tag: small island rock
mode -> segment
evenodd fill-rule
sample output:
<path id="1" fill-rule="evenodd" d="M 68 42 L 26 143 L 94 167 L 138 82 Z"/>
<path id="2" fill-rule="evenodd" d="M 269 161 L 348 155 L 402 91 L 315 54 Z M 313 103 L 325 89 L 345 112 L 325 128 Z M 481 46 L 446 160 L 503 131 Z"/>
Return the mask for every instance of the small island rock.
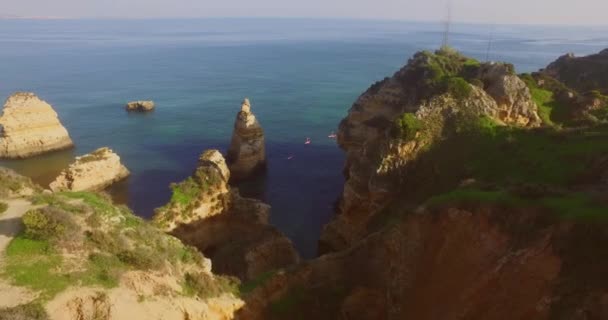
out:
<path id="1" fill-rule="evenodd" d="M 73 143 L 67 131 L 60 122 L 57 114 L 53 109 L 50 104 L 38 98 L 34 93 L 24 92 L 19 92 L 10 96 L 6 101 L 0 121 L 0 158 L 25 158 L 53 151 L 65 149 L 73 147 Z"/>
<path id="2" fill-rule="evenodd" d="M 266 164 L 264 133 L 262 128 L 255 116 L 251 111 L 251 106 L 249 100 L 245 98 L 236 119 L 230 147 L 228 151 L 227 160 L 230 171 L 234 179 L 243 179 L 248 177 L 260 170 L 265 168 Z"/>
<path id="3" fill-rule="evenodd" d="M 109 148 L 103 147 L 83 156 L 77 157 L 75 161 L 67 169 L 63 170 L 60 174 L 50 185 L 50 189 L 55 192 L 68 190 L 71 191 L 96 191 L 104 189 L 113 183 L 126 178 L 130 173 L 128 169 L 120 162 L 120 157 Z"/>
<path id="4" fill-rule="evenodd" d="M 127 103 L 126 108 L 127 111 L 131 111 L 146 112 L 154 110 L 155 106 L 154 102 L 150 100 L 146 101 L 134 101 Z"/>

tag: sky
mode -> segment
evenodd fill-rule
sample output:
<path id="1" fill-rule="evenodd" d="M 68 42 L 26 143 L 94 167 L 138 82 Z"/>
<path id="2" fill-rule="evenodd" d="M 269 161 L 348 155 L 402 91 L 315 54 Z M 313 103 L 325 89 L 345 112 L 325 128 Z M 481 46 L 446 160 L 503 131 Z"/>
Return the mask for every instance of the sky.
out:
<path id="1" fill-rule="evenodd" d="M 432 21 L 438 21 L 445 18 L 449 0 L 0 0 L 0 17 L 49 17 L 72 18 L 183 18 L 220 17 L 288 17 L 323 18 L 351 18 Z M 478 23 L 533 24 L 582 25 L 607 25 L 608 0 L 451 0 L 452 21 Z"/>

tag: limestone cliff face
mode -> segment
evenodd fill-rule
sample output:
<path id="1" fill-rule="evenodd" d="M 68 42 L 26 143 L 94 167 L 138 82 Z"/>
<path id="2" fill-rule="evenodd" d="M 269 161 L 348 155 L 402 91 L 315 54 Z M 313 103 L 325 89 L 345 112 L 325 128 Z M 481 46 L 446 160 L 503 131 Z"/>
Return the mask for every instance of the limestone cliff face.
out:
<path id="1" fill-rule="evenodd" d="M 456 120 L 468 116 L 485 116 L 498 123 L 526 127 L 536 127 L 541 123 L 536 106 L 525 83 L 514 74 L 509 64 L 470 63 L 466 58 L 450 52 L 422 52 L 415 55 L 406 66 L 392 76 L 375 84 L 359 97 L 339 126 L 338 143 L 346 153 L 345 173 L 346 179 L 338 216 L 324 228 L 320 241 L 320 252 L 345 249 L 365 234 L 368 221 L 392 198 L 397 185 L 404 183 L 403 174 L 396 174 L 417 158 L 419 151 L 445 135 Z M 411 131 L 408 136 L 402 132 L 395 134 L 396 130 Z M 415 123 L 408 125 L 420 128 L 407 128 L 408 121 Z M 456 64 L 453 68 L 444 67 L 450 63 Z M 457 74 L 451 69 L 461 68 Z M 440 78 L 435 74 L 446 74 Z M 443 82 L 448 82 L 446 90 Z M 467 77 L 467 81 L 459 77 Z"/>
<path id="2" fill-rule="evenodd" d="M 231 142 L 227 158 L 230 170 L 234 179 L 243 179 L 248 177 L 265 167 L 266 163 L 264 133 L 262 128 L 254 115 L 251 111 L 251 107 L 248 98 L 242 102 L 241 110 L 237 115 Z"/>
<path id="3" fill-rule="evenodd" d="M 67 131 L 62 125 L 59 120 L 57 114 L 49 104 L 42 100 L 32 93 L 18 92 L 9 97 L 6 101 L 2 115 L 0 118 L 0 158 L 24 158 L 44 153 L 73 147 L 73 143 Z"/>
<path id="4" fill-rule="evenodd" d="M 252 280 L 267 272 L 296 264 L 300 261 L 299 255 L 295 250 L 290 239 L 268 223 L 270 207 L 256 200 L 240 197 L 236 191 L 232 189 L 233 204 L 229 210 L 209 218 L 181 226 L 175 229 L 172 234 L 187 244 L 197 248 L 213 261 L 213 271 L 220 274 L 227 274 L 235 276 L 243 280 Z"/>
<path id="5" fill-rule="evenodd" d="M 265 272 L 298 263 L 299 256 L 288 238 L 268 223 L 270 206 L 258 200 L 240 197 L 237 189 L 232 189 L 228 184 L 231 174 L 220 152 L 216 150 L 207 150 L 200 157 L 198 167 L 192 177 L 180 183 L 173 185 L 173 197 L 167 205 L 156 210 L 154 219 L 155 223 L 181 240 L 185 243 L 196 247 L 208 257 L 212 259 L 215 272 L 237 276 L 241 279 L 252 279 Z"/>
<path id="6" fill-rule="evenodd" d="M 493 63 L 489 64 L 483 64 L 480 69 L 480 78 L 484 85 L 484 90 L 496 101 L 497 107 L 487 114 L 505 123 L 518 126 L 522 126 L 535 127 L 541 125 L 541 120 L 537 113 L 537 106 L 533 101 L 529 90 L 525 83 L 518 76 L 514 74 L 509 65 L 498 63 Z"/>
<path id="7" fill-rule="evenodd" d="M 284 319 L 289 318 L 271 307 L 291 300 L 290 314 L 298 314 L 307 319 L 476 319 L 603 319 L 608 313 L 608 290 L 601 274 L 607 263 L 606 259 L 597 257 L 594 244 L 607 236 L 602 226 L 586 222 L 566 221 L 556 222 L 555 217 L 545 211 L 533 208 L 508 208 L 497 206 L 448 206 L 406 215 L 393 226 L 370 235 L 348 250 L 323 256 L 297 268 L 275 276 L 246 298 L 246 302 L 237 319 Z"/>
<path id="8" fill-rule="evenodd" d="M 70 166 L 62 171 L 58 177 L 50 184 L 50 189 L 55 192 L 62 191 L 97 191 L 102 190 L 115 182 L 122 180 L 130 175 L 129 170 L 122 164 L 118 155 L 109 148 L 105 147 L 96 150 L 93 152 L 76 158 L 74 163 L 70 164 Z"/>

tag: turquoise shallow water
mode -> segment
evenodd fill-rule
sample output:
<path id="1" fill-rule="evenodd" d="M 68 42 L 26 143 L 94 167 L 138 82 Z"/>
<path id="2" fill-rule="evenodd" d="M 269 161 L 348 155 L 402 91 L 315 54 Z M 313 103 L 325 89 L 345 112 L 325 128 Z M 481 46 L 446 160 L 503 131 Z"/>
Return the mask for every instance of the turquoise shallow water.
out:
<path id="1" fill-rule="evenodd" d="M 377 21 L 282 19 L 209 19 L 205 20 L 60 20 L 54 21 L 0 20 L 0 97 L 4 98 L 16 91 L 33 91 L 54 106 L 77 145 L 76 149 L 26 160 L 0 162 L 25 174 L 44 184 L 49 182 L 75 156 L 106 145 L 117 151 L 132 172 L 132 177 L 110 189 L 116 200 L 127 203 L 139 216 L 150 217 L 154 209 L 169 199 L 168 183 L 182 180 L 192 172 L 199 154 L 208 147 L 224 151 L 228 147 L 234 118 L 244 96 L 251 99 L 253 109 L 266 131 L 269 169 L 265 176 L 239 185 L 244 194 L 262 199 L 273 206 L 271 222 L 288 235 L 305 257 L 314 256 L 321 226 L 332 217 L 332 204 L 341 192 L 343 154 L 327 136 L 337 125 L 357 96 L 374 82 L 393 73 L 416 51 L 440 46 L 441 24 Z M 535 71 L 565 52 L 588 54 L 608 46 L 608 28 L 455 25 L 450 41 L 453 46 L 479 59 L 506 60 L 514 63 L 519 71 Z M 137 99 L 153 99 L 158 109 L 152 114 L 127 114 L 123 108 L 125 102 Z M 307 147 L 303 143 L 307 136 L 314 142 Z M 491 32 L 493 41 L 488 53 L 488 42 Z"/>

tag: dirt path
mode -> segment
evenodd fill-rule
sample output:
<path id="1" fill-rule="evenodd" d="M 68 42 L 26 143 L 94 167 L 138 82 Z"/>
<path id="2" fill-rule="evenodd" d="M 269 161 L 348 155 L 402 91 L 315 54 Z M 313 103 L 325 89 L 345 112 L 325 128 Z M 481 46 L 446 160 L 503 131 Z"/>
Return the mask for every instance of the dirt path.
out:
<path id="1" fill-rule="evenodd" d="M 19 233 L 22 227 L 21 216 L 34 206 L 28 201 L 23 199 L 13 199 L 9 200 L 1 200 L 8 204 L 8 209 L 4 213 L 0 214 L 0 261 L 6 248 L 15 235 Z"/>
<path id="2" fill-rule="evenodd" d="M 19 233 L 22 227 L 21 216 L 34 206 L 29 201 L 22 199 L 0 200 L 7 203 L 9 207 L 4 213 L 0 214 L 0 264 L 2 264 L 5 249 L 13 238 Z M 20 304 L 26 303 L 34 299 L 37 295 L 24 288 L 14 286 L 4 279 L 0 279 L 0 308 L 16 306 Z"/>

